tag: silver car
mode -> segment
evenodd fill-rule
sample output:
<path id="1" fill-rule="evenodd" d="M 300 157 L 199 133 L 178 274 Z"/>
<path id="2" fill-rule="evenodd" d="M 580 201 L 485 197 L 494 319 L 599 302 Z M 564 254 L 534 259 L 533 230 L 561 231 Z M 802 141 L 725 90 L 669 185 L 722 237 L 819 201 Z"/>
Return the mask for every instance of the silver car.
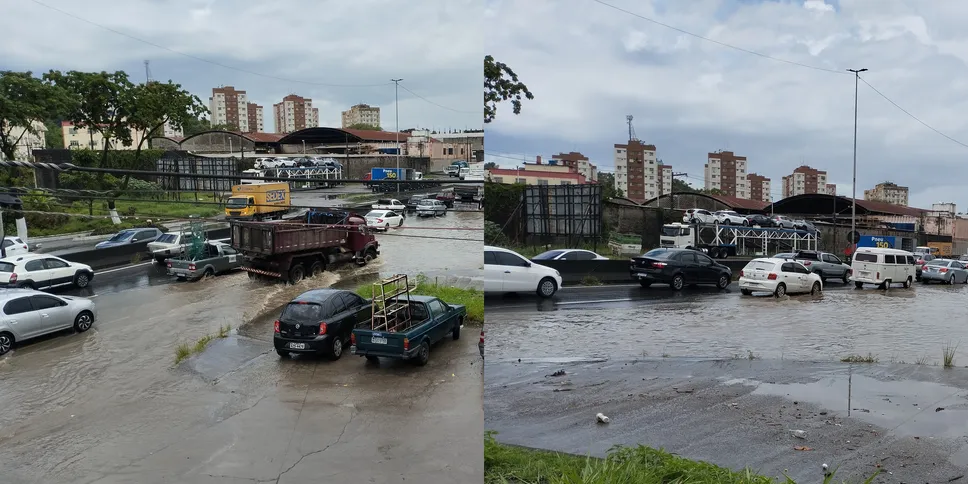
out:
<path id="1" fill-rule="evenodd" d="M 431 216 L 446 215 L 447 211 L 447 208 L 445 203 L 439 200 L 433 199 L 424 199 L 417 202 L 416 210 L 418 217 Z"/>
<path id="2" fill-rule="evenodd" d="M 968 270 L 963 262 L 949 259 L 938 258 L 928 261 L 921 269 L 921 283 L 927 283 L 933 281 L 949 284 L 964 283 L 968 283 Z"/>
<path id="3" fill-rule="evenodd" d="M 80 297 L 54 295 L 30 289 L 2 289 L 0 293 L 0 355 L 7 353 L 16 343 L 58 331 L 73 329 L 78 332 L 84 332 L 91 328 L 97 316 L 95 305 L 92 300 Z"/>

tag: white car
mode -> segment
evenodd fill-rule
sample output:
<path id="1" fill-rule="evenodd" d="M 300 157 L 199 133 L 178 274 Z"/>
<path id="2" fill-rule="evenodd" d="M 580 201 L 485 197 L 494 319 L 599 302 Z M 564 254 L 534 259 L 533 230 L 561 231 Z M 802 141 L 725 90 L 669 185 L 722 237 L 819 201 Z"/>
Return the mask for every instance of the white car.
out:
<path id="1" fill-rule="evenodd" d="M 404 218 L 401 214 L 391 210 L 372 210 L 365 215 L 367 226 L 373 228 L 387 230 L 391 227 L 397 227 L 402 226 Z"/>
<path id="2" fill-rule="evenodd" d="M 28 244 L 18 237 L 11 236 L 3 237 L 2 245 L 3 251 L 3 255 L 7 257 L 15 255 L 19 255 L 29 253 Z"/>
<path id="3" fill-rule="evenodd" d="M 376 210 L 390 210 L 394 211 L 403 212 L 406 208 L 406 204 L 396 199 L 378 199 L 377 202 L 371 205 L 371 209 Z"/>
<path id="4" fill-rule="evenodd" d="M 734 211 L 728 210 L 716 211 L 714 215 L 718 223 L 722 225 L 741 225 L 748 226 L 750 223 L 746 217 Z"/>
<path id="5" fill-rule="evenodd" d="M 767 258 L 758 258 L 749 262 L 740 273 L 739 285 L 742 295 L 750 295 L 755 292 L 762 292 L 771 293 L 778 298 L 788 294 L 804 293 L 817 294 L 823 293 L 823 282 L 820 276 L 811 272 L 802 263 L 789 259 Z"/>
<path id="6" fill-rule="evenodd" d="M 0 292 L 0 355 L 7 353 L 15 343 L 48 334 L 73 328 L 76 332 L 84 332 L 91 328 L 97 317 L 94 301 L 82 297 L 60 296 L 27 289 L 8 289 Z"/>
<path id="7" fill-rule="evenodd" d="M 689 209 L 685 211 L 682 219 L 683 223 L 695 223 L 712 224 L 717 222 L 716 216 L 708 210 L 702 209 Z"/>
<path id="8" fill-rule="evenodd" d="M 533 257 L 532 260 L 609 260 L 608 258 L 591 251 L 579 249 L 553 249 L 555 250 L 550 250 Z"/>
<path id="9" fill-rule="evenodd" d="M 49 288 L 72 284 L 79 288 L 87 287 L 94 277 L 94 272 L 89 265 L 70 262 L 60 258 L 46 254 L 26 254 L 0 259 L 0 287 L 14 287 L 36 289 Z"/>
<path id="10" fill-rule="evenodd" d="M 148 243 L 147 247 L 152 256 L 157 263 L 161 264 L 167 259 L 183 255 L 186 247 L 190 243 L 192 238 L 191 234 L 185 233 L 165 233 L 154 241 Z"/>
<path id="11" fill-rule="evenodd" d="M 543 298 L 551 298 L 561 286 L 562 280 L 560 272 L 552 268 L 531 262 L 516 252 L 498 247 L 484 246 L 484 293 L 496 294 L 526 292 L 535 292 Z"/>

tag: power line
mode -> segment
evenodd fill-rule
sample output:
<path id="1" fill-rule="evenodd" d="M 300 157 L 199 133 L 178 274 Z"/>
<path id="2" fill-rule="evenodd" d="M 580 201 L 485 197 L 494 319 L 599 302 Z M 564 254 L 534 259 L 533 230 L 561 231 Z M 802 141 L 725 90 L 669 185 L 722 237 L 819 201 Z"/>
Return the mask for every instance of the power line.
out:
<path id="1" fill-rule="evenodd" d="M 896 108 L 911 118 L 930 130 L 955 143 L 964 147 L 968 148 L 968 144 L 962 142 L 944 133 L 928 124 L 907 110 L 902 107 L 894 101 L 873 86 L 861 76 L 856 76 L 877 94 L 894 106 Z"/>
<path id="2" fill-rule="evenodd" d="M 420 95 L 409 89 L 403 85 L 399 85 L 400 88 L 408 92 L 412 95 L 428 103 L 447 110 L 458 113 L 471 114 L 477 114 L 479 111 L 467 111 L 459 110 L 437 103 L 426 98 Z M 481 115 L 483 115 L 483 108 L 480 112 Z"/>
<path id="3" fill-rule="evenodd" d="M 652 23 L 693 37 L 708 42 L 749 54 L 774 61 L 805 68 L 841 75 L 847 74 L 846 72 L 807 64 L 771 56 L 766 54 L 719 41 L 691 32 L 685 30 L 630 11 L 601 0 L 590 0 L 596 3 Z"/>

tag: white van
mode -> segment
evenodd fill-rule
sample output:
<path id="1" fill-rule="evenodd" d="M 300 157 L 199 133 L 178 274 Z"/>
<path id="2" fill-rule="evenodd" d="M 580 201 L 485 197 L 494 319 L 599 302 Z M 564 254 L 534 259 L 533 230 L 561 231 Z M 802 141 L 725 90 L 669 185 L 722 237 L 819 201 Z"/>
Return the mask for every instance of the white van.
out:
<path id="1" fill-rule="evenodd" d="M 912 253 L 902 250 L 895 249 L 862 247 L 857 249 L 853 256 L 851 267 L 852 274 L 850 279 L 855 282 L 855 287 L 859 289 L 865 284 L 873 284 L 885 289 L 896 283 L 900 283 L 906 288 L 910 287 L 915 277 L 915 257 Z"/>

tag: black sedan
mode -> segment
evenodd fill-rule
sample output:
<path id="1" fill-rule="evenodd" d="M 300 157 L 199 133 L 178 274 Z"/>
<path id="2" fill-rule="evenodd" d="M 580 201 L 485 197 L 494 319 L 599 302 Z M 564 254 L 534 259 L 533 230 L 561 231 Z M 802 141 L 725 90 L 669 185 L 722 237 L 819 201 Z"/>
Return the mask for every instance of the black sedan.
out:
<path id="1" fill-rule="evenodd" d="M 753 214 L 745 216 L 749 221 L 751 226 L 755 225 L 762 227 L 771 227 L 775 225 L 773 221 L 769 216 L 762 214 Z"/>
<path id="2" fill-rule="evenodd" d="M 642 287 L 650 287 L 653 283 L 668 284 L 675 290 L 681 290 L 685 285 L 700 284 L 714 285 L 721 289 L 725 289 L 732 281 L 731 269 L 727 266 L 718 263 L 703 253 L 690 249 L 657 248 L 650 251 L 641 256 L 631 259 L 630 268 L 630 274 L 633 280 L 637 280 Z"/>
<path id="3" fill-rule="evenodd" d="M 355 326 L 370 322 L 372 312 L 370 302 L 351 291 L 327 288 L 311 290 L 300 295 L 287 304 L 278 320 L 274 324 L 274 346 L 279 356 L 285 357 L 293 353 L 305 353 L 324 354 L 333 360 L 340 359 Z"/>

